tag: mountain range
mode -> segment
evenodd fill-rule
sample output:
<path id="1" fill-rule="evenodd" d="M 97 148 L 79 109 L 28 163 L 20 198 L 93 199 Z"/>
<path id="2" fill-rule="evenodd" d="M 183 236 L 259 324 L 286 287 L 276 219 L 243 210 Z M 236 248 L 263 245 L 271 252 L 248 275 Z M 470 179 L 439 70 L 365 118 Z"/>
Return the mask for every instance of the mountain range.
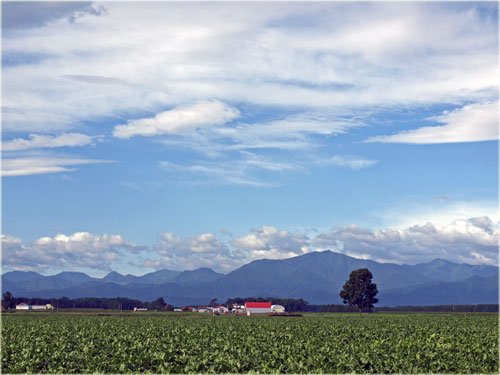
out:
<path id="1" fill-rule="evenodd" d="M 498 303 L 498 266 L 459 264 L 440 259 L 414 265 L 401 265 L 356 258 L 330 251 L 322 251 L 280 260 L 258 259 L 227 274 L 218 273 L 208 268 L 185 271 L 161 270 L 140 276 L 126 275 L 112 272 L 102 278 L 94 278 L 79 272 L 63 272 L 48 277 L 31 271 L 11 271 L 2 275 L 2 291 L 9 291 L 16 297 L 39 297 L 48 298 L 65 296 L 69 298 L 88 297 L 128 297 L 145 301 L 163 297 L 168 303 L 176 305 L 206 304 L 213 298 L 223 301 L 233 297 L 259 297 L 302 298 L 313 304 L 341 304 L 339 292 L 352 270 L 360 268 L 369 268 L 378 287 L 379 306 Z"/>

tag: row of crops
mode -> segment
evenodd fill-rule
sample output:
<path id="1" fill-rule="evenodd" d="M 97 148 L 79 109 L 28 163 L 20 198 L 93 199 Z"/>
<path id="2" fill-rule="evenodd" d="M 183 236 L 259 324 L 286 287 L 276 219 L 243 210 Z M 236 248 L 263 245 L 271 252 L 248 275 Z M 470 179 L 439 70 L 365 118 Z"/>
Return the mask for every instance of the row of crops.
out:
<path id="1" fill-rule="evenodd" d="M 165 314 L 146 316 L 117 315 L 113 316 L 84 315 L 50 313 L 33 315 L 7 314 L 2 317 L 2 373 L 136 373 L 141 372 L 164 373 L 232 373 L 247 372 L 270 373 L 343 373 L 358 372 L 381 373 L 498 373 L 498 316 L 494 314 L 375 314 L 369 315 L 313 314 L 298 318 L 249 317 L 218 317 L 194 315 L 177 316 Z"/>

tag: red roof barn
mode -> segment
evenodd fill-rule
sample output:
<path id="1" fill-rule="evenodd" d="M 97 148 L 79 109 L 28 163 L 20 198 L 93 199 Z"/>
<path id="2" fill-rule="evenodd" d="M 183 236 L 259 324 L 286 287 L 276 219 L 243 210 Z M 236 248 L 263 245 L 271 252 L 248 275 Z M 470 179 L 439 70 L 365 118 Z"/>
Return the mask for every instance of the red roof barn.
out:
<path id="1" fill-rule="evenodd" d="M 271 302 L 245 302 L 245 309 L 247 313 L 252 314 L 260 314 L 258 313 L 265 314 L 270 313 L 272 312 L 271 307 Z"/>

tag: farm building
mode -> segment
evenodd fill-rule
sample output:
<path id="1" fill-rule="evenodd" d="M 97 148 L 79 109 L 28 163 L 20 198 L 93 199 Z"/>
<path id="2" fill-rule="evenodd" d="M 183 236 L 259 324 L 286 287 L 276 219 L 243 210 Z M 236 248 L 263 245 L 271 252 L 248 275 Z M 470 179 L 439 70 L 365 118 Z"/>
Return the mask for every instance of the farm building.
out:
<path id="1" fill-rule="evenodd" d="M 225 314 L 229 312 L 228 308 L 224 306 L 217 306 L 212 308 L 212 313 L 215 314 Z"/>
<path id="2" fill-rule="evenodd" d="M 134 307 L 134 311 L 147 311 L 147 308 L 142 308 Z"/>
<path id="3" fill-rule="evenodd" d="M 281 305 L 272 305 L 271 308 L 272 312 L 275 313 L 284 313 L 285 311 L 285 307 Z"/>
<path id="4" fill-rule="evenodd" d="M 46 310 L 47 308 L 47 306 L 45 305 L 31 305 L 30 308 L 32 310 Z"/>
<path id="5" fill-rule="evenodd" d="M 53 306 L 51 304 L 41 305 L 29 305 L 25 303 L 21 303 L 17 305 L 16 306 L 16 310 L 53 310 Z"/>
<path id="6" fill-rule="evenodd" d="M 267 314 L 272 312 L 271 306 L 271 302 L 245 302 L 245 309 L 247 313 L 247 315 L 256 314 Z"/>
<path id="7" fill-rule="evenodd" d="M 21 303 L 17 305 L 16 306 L 16 310 L 29 310 L 29 305 L 25 303 Z"/>

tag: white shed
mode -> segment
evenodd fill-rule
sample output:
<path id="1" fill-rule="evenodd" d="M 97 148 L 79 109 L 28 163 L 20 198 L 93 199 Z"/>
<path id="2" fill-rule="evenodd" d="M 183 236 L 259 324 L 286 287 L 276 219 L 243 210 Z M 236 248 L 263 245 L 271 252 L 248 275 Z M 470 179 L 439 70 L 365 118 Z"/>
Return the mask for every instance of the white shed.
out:
<path id="1" fill-rule="evenodd" d="M 32 305 L 31 304 L 30 309 L 35 310 L 47 310 L 47 306 L 45 305 Z"/>
<path id="2" fill-rule="evenodd" d="M 285 307 L 281 305 L 272 305 L 271 308 L 272 312 L 275 313 L 284 313 L 285 311 Z"/>
<path id="3" fill-rule="evenodd" d="M 21 304 L 16 305 L 16 310 L 29 310 L 30 306 L 28 304 L 24 303 L 19 303 Z"/>
<path id="4" fill-rule="evenodd" d="M 228 308 L 224 306 L 217 306 L 212 309 L 213 314 L 225 314 L 229 312 Z"/>

